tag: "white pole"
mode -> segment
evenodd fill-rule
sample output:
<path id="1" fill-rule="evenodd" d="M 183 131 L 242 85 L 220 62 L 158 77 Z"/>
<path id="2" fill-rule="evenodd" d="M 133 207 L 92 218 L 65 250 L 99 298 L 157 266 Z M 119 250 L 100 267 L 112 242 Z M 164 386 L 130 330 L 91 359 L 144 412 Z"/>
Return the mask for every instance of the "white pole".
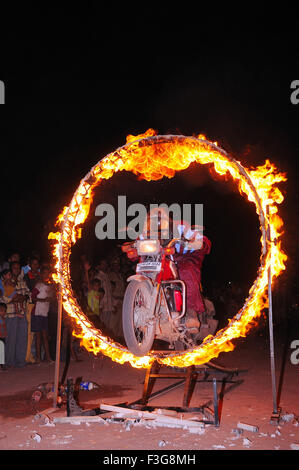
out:
<path id="1" fill-rule="evenodd" d="M 54 394 L 53 405 L 56 409 L 58 402 L 59 377 L 60 356 L 61 338 L 62 313 L 62 286 L 60 281 L 59 286 L 58 305 L 57 328 L 56 351 L 55 371 L 54 382 Z M 61 260 L 62 250 L 60 246 L 60 251 L 59 270 L 61 276 Z"/>
<path id="2" fill-rule="evenodd" d="M 276 384 L 275 361 L 274 347 L 273 326 L 273 322 L 272 299 L 272 293 L 271 270 L 271 258 L 270 261 L 268 271 L 268 313 L 269 329 L 270 351 L 271 376 L 272 384 L 273 406 L 273 414 L 277 415 L 278 413 L 277 397 Z M 268 220 L 267 233 L 268 243 L 271 244 L 271 236 L 269 220 L 269 206 L 267 206 L 267 214 Z"/>

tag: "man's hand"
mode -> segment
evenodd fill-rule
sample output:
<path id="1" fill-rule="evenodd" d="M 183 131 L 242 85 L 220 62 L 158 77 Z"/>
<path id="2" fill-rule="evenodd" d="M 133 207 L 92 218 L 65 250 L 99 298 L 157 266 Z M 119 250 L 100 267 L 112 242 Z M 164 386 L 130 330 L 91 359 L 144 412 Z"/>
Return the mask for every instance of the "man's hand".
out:
<path id="1" fill-rule="evenodd" d="M 83 265 L 85 271 L 88 272 L 90 270 L 91 266 L 89 262 L 90 261 L 85 261 Z"/>

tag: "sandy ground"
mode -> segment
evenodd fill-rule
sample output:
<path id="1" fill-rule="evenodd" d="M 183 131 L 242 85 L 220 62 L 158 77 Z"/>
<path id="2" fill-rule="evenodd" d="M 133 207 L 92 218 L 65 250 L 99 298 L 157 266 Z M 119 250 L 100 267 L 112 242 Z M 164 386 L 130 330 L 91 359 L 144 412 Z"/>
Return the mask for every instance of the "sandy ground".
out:
<path id="1" fill-rule="evenodd" d="M 31 395 L 40 383 L 54 381 L 55 364 L 29 365 L 23 368 L 0 372 L 0 450 L 154 450 L 168 452 L 186 450 L 291 450 L 294 443 L 299 445 L 299 425 L 296 419 L 275 426 L 269 423 L 273 408 L 272 403 L 269 346 L 267 331 L 250 334 L 248 338 L 240 339 L 234 351 L 221 355 L 216 361 L 224 366 L 248 370 L 240 373 L 236 380 L 242 380 L 241 384 L 226 384 L 223 397 L 219 402 L 220 426 L 207 425 L 200 435 L 190 433 L 187 429 L 163 427 L 151 428 L 135 424 L 128 430 L 123 423 L 86 423 L 78 425 L 57 423 L 49 425 L 39 413 L 53 406 L 53 400 L 44 396 L 33 407 Z M 106 356 L 95 357 L 84 351 L 80 355 L 80 362 L 71 361 L 68 371 L 68 377 L 78 377 L 98 383 L 100 388 L 89 391 L 80 391 L 79 402 L 84 409 L 97 407 L 101 403 L 117 404 L 137 400 L 142 394 L 145 371 L 132 368 L 129 364 L 119 365 Z M 299 365 L 293 365 L 290 360 L 291 353 L 290 344 L 291 340 L 296 337 L 296 331 L 292 330 L 292 336 L 286 339 L 277 337 L 275 344 L 278 395 L 282 414 L 291 413 L 298 417 L 299 413 Z M 149 402 L 150 406 L 182 406 L 184 387 L 182 386 Z M 190 404 L 194 407 L 202 405 L 212 400 L 212 383 L 196 383 Z M 258 426 L 258 433 L 245 431 L 239 436 L 232 432 L 239 421 Z M 156 382 L 153 392 L 162 388 L 175 381 L 172 379 L 161 379 Z M 59 408 L 51 416 L 66 416 L 66 404 Z M 61 362 L 61 373 L 65 366 Z M 221 382 L 217 390 L 221 391 Z"/>

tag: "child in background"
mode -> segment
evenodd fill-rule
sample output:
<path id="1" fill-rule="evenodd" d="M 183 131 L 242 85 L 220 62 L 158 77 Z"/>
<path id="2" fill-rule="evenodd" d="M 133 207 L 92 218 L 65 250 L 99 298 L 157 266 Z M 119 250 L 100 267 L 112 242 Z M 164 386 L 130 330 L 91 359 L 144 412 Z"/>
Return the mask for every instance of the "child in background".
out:
<path id="1" fill-rule="evenodd" d="M 91 288 L 88 291 L 87 295 L 88 311 L 89 311 L 88 315 L 93 324 L 98 328 L 101 322 L 100 321 L 101 302 L 104 296 L 105 292 L 101 287 L 101 283 L 99 279 L 94 279 L 91 284 Z"/>
<path id="2" fill-rule="evenodd" d="M 40 265 L 38 257 L 32 256 L 28 261 L 28 265 L 23 268 L 24 275 L 24 279 L 30 292 L 31 293 L 37 282 L 40 281 Z M 28 327 L 28 335 L 26 357 L 26 363 L 35 363 L 35 358 L 32 352 L 32 346 L 34 342 L 35 333 L 31 331 L 31 315 L 34 305 L 30 295 L 30 300 L 27 306 L 26 316 Z"/>
<path id="3" fill-rule="evenodd" d="M 20 308 L 20 304 L 19 303 L 15 301 L 17 297 L 15 280 L 13 280 L 12 273 L 9 269 L 5 269 L 1 274 L 0 287 L 1 293 L 2 291 L 1 298 L 4 303 L 9 304 L 14 301 L 14 306 L 16 314 L 18 314 Z"/>
<path id="4" fill-rule="evenodd" d="M 37 282 L 31 293 L 32 302 L 35 304 L 32 310 L 31 327 L 32 332 L 36 333 L 36 363 L 40 363 L 41 359 L 41 342 L 43 341 L 47 362 L 53 362 L 50 357 L 48 335 L 48 315 L 50 307 L 50 302 L 53 295 L 52 287 L 49 283 L 49 270 L 46 266 L 41 269 L 41 280 Z"/>
<path id="5" fill-rule="evenodd" d="M 2 297 L 6 297 L 8 302 L 11 300 L 16 293 L 15 290 L 15 283 L 13 282 L 12 275 L 11 271 L 9 269 L 5 269 L 1 274 L 0 287 L 1 293 L 0 293 Z"/>
<path id="6" fill-rule="evenodd" d="M 5 319 L 6 315 L 6 310 L 7 308 L 5 303 L 0 303 L 0 366 L 2 370 L 6 370 L 5 363 L 5 339 L 7 335 L 6 327 L 6 323 Z"/>

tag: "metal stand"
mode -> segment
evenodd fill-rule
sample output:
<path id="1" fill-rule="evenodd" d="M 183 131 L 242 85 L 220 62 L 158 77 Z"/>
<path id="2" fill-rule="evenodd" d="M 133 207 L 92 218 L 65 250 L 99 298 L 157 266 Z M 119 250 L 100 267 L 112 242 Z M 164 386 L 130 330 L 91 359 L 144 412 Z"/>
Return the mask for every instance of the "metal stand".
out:
<path id="1" fill-rule="evenodd" d="M 144 411 L 153 411 L 158 407 L 156 406 L 148 406 L 148 402 L 155 398 L 171 391 L 185 383 L 182 407 L 178 406 L 158 406 L 159 409 L 173 410 L 179 413 L 201 413 L 207 418 L 201 420 L 202 423 L 209 424 L 219 427 L 220 423 L 219 405 L 224 393 L 224 384 L 231 383 L 235 386 L 241 384 L 243 380 L 235 381 L 231 379 L 240 372 L 246 372 L 235 369 L 228 369 L 211 362 L 200 366 L 191 366 L 186 368 L 182 368 L 179 372 L 161 372 L 162 365 L 155 361 L 150 368 L 146 372 L 142 397 L 131 403 L 121 403 L 114 406 L 129 408 Z M 100 408 L 96 408 L 84 411 L 82 407 L 78 404 L 77 398 L 75 398 L 76 386 L 74 388 L 72 379 L 68 379 L 67 384 L 67 416 L 92 416 L 107 413 Z M 191 407 L 189 406 L 194 387 L 197 382 L 212 382 L 213 390 L 213 399 L 204 405 L 197 407 Z M 153 393 L 152 390 L 156 380 L 163 378 L 181 379 L 179 381 Z M 218 381 L 216 377 L 217 373 L 224 373 L 225 377 L 221 379 L 222 385 L 221 391 L 218 395 L 217 390 Z M 76 395 L 78 395 L 78 384 L 80 384 L 81 378 L 76 381 L 77 387 L 77 391 Z M 199 374 L 204 376 L 200 381 L 198 378 Z M 208 406 L 213 403 L 213 410 Z M 212 374 L 212 380 L 207 378 Z"/>
<path id="2" fill-rule="evenodd" d="M 62 289 L 60 284 L 59 286 L 59 290 L 58 309 L 57 328 L 56 351 L 55 371 L 54 382 L 54 389 L 53 406 L 55 409 L 58 405 L 58 401 L 59 379 L 59 375 L 60 357 L 61 337 L 62 315 Z"/>
<path id="3" fill-rule="evenodd" d="M 77 416 L 94 416 L 98 414 L 96 409 L 86 410 L 84 411 L 82 407 L 78 404 L 77 400 L 74 395 L 78 395 L 78 391 L 82 377 L 81 377 L 76 380 L 75 386 L 73 383 L 73 379 L 69 378 L 67 381 L 67 415 L 68 417 Z"/>
<path id="4" fill-rule="evenodd" d="M 272 299 L 272 289 L 271 266 L 271 259 L 268 270 L 268 314 L 269 330 L 270 352 L 271 379 L 272 385 L 273 411 L 270 420 L 271 424 L 278 424 L 280 420 L 280 414 L 281 410 L 278 409 L 277 396 L 276 382 L 275 359 L 274 345 L 273 326 L 273 322 Z M 270 245 L 272 243 L 271 238 L 270 226 L 268 222 L 267 231 L 267 240 Z M 269 206 L 267 206 L 267 216 L 269 219 Z"/>
<path id="5" fill-rule="evenodd" d="M 186 368 L 182 368 L 179 372 L 161 372 L 162 365 L 155 361 L 146 373 L 143 391 L 142 398 L 126 406 L 130 408 L 146 411 L 151 411 L 158 407 L 147 406 L 148 401 L 161 395 L 167 393 L 185 383 L 183 398 L 182 407 L 166 406 L 158 406 L 162 409 L 174 410 L 178 412 L 200 412 L 206 417 L 208 413 L 210 419 L 201 420 L 206 424 L 211 424 L 217 427 L 220 425 L 219 410 L 219 399 L 217 391 L 217 380 L 215 376 L 218 373 L 225 373 L 226 377 L 221 382 L 239 384 L 243 381 L 232 381 L 233 375 L 238 375 L 239 371 L 236 369 L 227 369 L 211 362 L 200 366 L 190 366 Z M 191 407 L 189 406 L 194 388 L 197 382 L 212 382 L 213 386 L 213 411 L 208 407 L 209 403 L 198 407 Z M 179 382 L 170 385 L 165 388 L 154 393 L 151 392 L 157 379 L 180 379 Z M 207 379 L 212 372 L 213 377 L 212 380 Z M 201 380 L 197 377 L 204 376 Z"/>

